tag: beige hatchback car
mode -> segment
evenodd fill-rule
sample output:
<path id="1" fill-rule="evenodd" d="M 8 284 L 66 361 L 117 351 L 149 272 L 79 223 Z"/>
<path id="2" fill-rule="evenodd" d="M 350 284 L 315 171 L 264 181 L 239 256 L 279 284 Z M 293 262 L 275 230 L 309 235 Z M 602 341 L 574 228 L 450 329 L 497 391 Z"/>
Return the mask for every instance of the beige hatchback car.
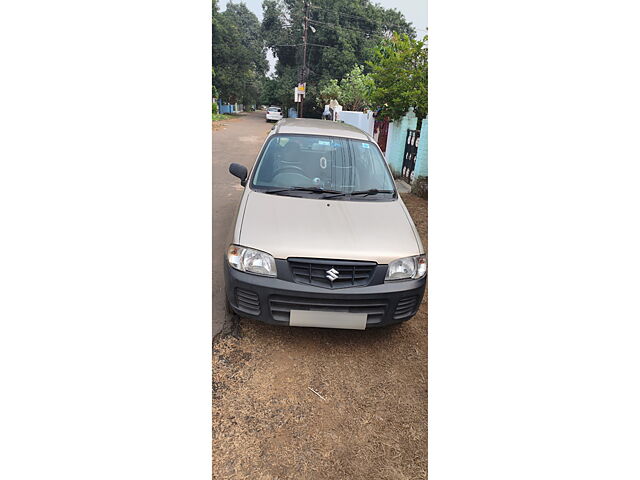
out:
<path id="1" fill-rule="evenodd" d="M 251 317 L 270 324 L 313 327 L 362 329 L 403 322 L 414 316 L 421 302 L 425 288 L 427 267 L 425 252 L 411 217 L 397 192 L 391 172 L 378 146 L 369 135 L 347 124 L 311 119 L 284 119 L 272 128 L 251 171 L 238 164 L 231 164 L 229 170 L 245 186 L 225 260 L 227 308 L 243 317 Z"/>

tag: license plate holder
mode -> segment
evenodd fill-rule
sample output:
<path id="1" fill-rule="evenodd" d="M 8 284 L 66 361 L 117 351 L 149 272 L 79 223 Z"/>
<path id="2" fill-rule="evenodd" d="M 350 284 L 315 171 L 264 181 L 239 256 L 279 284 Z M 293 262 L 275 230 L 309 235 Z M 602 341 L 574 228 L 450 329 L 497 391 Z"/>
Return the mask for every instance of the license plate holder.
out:
<path id="1" fill-rule="evenodd" d="M 303 310 L 291 310 L 290 315 L 289 326 L 343 329 L 349 329 L 364 330 L 366 327 L 367 317 L 367 313 L 357 313 L 333 311 Z"/>

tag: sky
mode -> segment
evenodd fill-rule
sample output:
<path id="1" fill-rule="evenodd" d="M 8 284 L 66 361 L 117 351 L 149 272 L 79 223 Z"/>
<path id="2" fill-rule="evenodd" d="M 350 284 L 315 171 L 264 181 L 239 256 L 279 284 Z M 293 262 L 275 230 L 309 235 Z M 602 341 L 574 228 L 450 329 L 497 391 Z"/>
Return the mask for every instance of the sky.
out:
<path id="1" fill-rule="evenodd" d="M 417 37 L 420 38 L 426 33 L 428 16 L 427 4 L 428 0 L 376 0 L 371 3 L 376 3 L 386 8 L 394 8 L 404 14 L 407 21 L 412 23 L 416 29 Z M 244 2 L 251 11 L 255 13 L 258 18 L 262 21 L 262 0 L 244 0 Z M 270 67 L 270 73 L 272 73 L 275 65 L 275 59 L 268 50 L 267 57 Z M 219 4 L 221 12 L 226 8 L 227 0 L 220 0 Z M 239 0 L 232 3 L 241 3 Z"/>

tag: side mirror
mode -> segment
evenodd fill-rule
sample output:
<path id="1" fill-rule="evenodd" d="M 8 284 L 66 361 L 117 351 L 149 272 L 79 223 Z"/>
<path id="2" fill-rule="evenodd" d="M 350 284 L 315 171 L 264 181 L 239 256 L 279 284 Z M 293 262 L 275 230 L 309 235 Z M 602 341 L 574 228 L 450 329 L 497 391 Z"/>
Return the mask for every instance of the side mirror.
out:
<path id="1" fill-rule="evenodd" d="M 246 185 L 246 180 L 248 175 L 248 171 L 246 167 L 242 165 L 236 163 L 232 163 L 229 167 L 229 172 L 233 175 L 237 177 L 241 180 L 241 185 L 244 186 Z"/>

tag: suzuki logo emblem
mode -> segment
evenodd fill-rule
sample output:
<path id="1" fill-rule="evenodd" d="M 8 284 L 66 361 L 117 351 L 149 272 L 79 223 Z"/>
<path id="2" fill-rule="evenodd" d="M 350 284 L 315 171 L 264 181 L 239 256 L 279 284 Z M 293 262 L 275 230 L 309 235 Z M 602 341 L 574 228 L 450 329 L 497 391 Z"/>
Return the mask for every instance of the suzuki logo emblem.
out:
<path id="1" fill-rule="evenodd" d="M 327 274 L 326 277 L 327 278 L 332 282 L 338 278 L 339 277 L 339 273 L 335 268 L 331 268 L 331 269 L 326 271 Z"/>

